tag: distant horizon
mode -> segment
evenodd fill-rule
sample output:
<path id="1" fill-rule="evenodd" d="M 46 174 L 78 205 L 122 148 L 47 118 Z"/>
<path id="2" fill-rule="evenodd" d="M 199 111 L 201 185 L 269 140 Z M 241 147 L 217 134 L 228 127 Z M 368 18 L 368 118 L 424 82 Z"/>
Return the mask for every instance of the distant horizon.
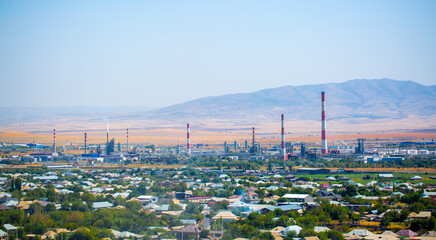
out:
<path id="1" fill-rule="evenodd" d="M 427 85 L 411 80 L 400 80 L 388 78 L 378 78 L 370 79 L 358 78 L 347 80 L 341 82 L 330 82 L 309 84 L 289 85 L 280 86 L 276 87 L 270 87 L 247 92 L 223 93 L 218 95 L 204 96 L 182 102 L 173 103 L 169 105 L 159 106 L 132 105 L 119 105 L 107 106 L 103 105 L 99 106 L 95 105 L 81 105 L 59 106 L 16 106 L 8 105 L 8 106 L 0 104 L 0 108 L 94 108 L 127 110 L 122 108 L 139 108 L 142 110 L 150 111 L 155 110 L 162 108 L 168 107 L 179 104 L 204 98 L 212 97 L 216 97 L 235 94 L 243 94 L 252 93 L 265 90 L 274 89 L 285 87 L 313 86 L 329 84 L 338 84 L 345 83 L 350 81 L 363 80 L 373 81 L 386 80 L 390 80 L 404 82 L 413 82 L 425 86 L 429 87 L 436 86 L 436 84 L 431 85 Z M 133 109 L 131 109 L 131 111 L 136 111 Z"/>

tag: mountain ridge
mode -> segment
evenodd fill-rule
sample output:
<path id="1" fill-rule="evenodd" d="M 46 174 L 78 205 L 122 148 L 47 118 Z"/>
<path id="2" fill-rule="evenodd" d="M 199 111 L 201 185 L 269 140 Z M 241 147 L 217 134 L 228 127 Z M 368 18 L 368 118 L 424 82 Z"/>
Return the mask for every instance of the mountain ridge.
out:
<path id="1" fill-rule="evenodd" d="M 201 98 L 147 112 L 148 117 L 169 119 L 176 118 L 222 118 L 233 117 L 237 118 L 250 117 L 257 117 L 263 119 L 282 113 L 287 114 L 291 119 L 310 120 L 318 120 L 320 113 L 320 91 L 326 91 L 327 116 L 331 119 L 342 118 L 365 118 L 376 119 L 381 118 L 394 119 L 405 118 L 409 115 L 423 115 L 427 116 L 436 114 L 436 85 L 427 86 L 411 81 L 401 81 L 383 78 L 385 79 L 359 79 L 351 80 L 341 83 L 327 83 L 310 85 L 288 86 L 264 89 L 248 93 L 237 93 Z"/>

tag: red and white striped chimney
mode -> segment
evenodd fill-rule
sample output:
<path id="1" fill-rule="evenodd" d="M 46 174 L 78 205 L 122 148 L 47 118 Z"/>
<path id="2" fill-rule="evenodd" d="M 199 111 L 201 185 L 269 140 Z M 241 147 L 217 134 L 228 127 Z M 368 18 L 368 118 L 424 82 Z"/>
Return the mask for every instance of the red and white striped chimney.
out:
<path id="1" fill-rule="evenodd" d="M 281 114 L 281 157 L 283 160 L 287 160 L 287 157 L 285 145 L 284 126 L 284 116 L 285 115 Z"/>
<path id="2" fill-rule="evenodd" d="M 56 153 L 56 131 L 57 130 L 53 129 L 53 153 Z"/>
<path id="3" fill-rule="evenodd" d="M 189 156 L 191 154 L 190 145 L 190 127 L 188 122 L 187 127 L 187 152 Z"/>
<path id="4" fill-rule="evenodd" d="M 126 134 L 127 140 L 127 153 L 129 150 L 129 131 L 127 127 L 127 136 Z"/>
<path id="5" fill-rule="evenodd" d="M 322 131 L 321 148 L 321 153 L 323 154 L 327 154 L 328 152 L 327 142 L 326 135 L 326 111 L 325 96 L 325 92 L 321 92 L 322 108 Z"/>
<path id="6" fill-rule="evenodd" d="M 255 144 L 255 129 L 253 126 L 252 131 L 252 145 L 254 148 Z"/>

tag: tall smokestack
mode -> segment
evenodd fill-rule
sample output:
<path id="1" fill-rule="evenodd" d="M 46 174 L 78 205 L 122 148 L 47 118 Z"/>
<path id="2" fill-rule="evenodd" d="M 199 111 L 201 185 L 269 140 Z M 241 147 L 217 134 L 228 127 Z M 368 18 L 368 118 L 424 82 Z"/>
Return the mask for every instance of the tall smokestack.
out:
<path id="1" fill-rule="evenodd" d="M 107 140 L 106 144 L 110 143 L 109 142 L 109 130 L 107 128 Z"/>
<path id="2" fill-rule="evenodd" d="M 129 132 L 127 127 L 127 153 L 129 150 Z"/>
<path id="3" fill-rule="evenodd" d="M 285 145 L 284 126 L 284 116 L 285 115 L 281 114 L 281 156 L 283 160 L 287 160 L 287 157 Z"/>
<path id="4" fill-rule="evenodd" d="M 253 126 L 252 131 L 252 145 L 254 148 L 255 144 L 255 129 Z"/>
<path id="5" fill-rule="evenodd" d="M 53 153 L 56 153 L 56 131 L 57 130 L 53 129 Z"/>
<path id="6" fill-rule="evenodd" d="M 84 142 L 85 154 L 87 154 L 87 134 L 85 131 L 84 136 Z"/>
<path id="7" fill-rule="evenodd" d="M 187 152 L 189 156 L 191 154 L 190 145 L 190 127 L 188 122 L 187 127 Z"/>
<path id="8" fill-rule="evenodd" d="M 323 154 L 327 154 L 328 152 L 326 134 L 326 111 L 325 96 L 325 92 L 323 92 L 321 93 L 322 107 L 322 134 L 321 149 L 321 153 Z"/>

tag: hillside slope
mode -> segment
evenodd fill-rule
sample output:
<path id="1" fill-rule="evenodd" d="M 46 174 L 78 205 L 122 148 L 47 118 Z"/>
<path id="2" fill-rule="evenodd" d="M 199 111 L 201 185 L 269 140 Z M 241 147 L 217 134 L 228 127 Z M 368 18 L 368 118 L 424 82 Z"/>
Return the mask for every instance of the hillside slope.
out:
<path id="1" fill-rule="evenodd" d="M 352 80 L 342 83 L 333 83 L 314 85 L 290 86 L 268 89 L 250 93 L 242 93 L 203 98 L 144 113 L 148 118 L 173 119 L 222 118 L 226 119 L 231 118 L 235 119 L 255 118 L 259 120 L 275 117 L 281 113 L 286 114 L 287 119 L 300 120 L 318 120 L 320 116 L 320 91 L 326 91 L 327 117 L 332 120 L 342 118 L 398 119 L 405 118 L 411 115 L 430 116 L 436 114 L 436 85 L 426 86 L 410 81 L 399 81 L 387 79 L 379 79 L 377 80 Z M 141 117 L 141 113 L 135 117 Z"/>

